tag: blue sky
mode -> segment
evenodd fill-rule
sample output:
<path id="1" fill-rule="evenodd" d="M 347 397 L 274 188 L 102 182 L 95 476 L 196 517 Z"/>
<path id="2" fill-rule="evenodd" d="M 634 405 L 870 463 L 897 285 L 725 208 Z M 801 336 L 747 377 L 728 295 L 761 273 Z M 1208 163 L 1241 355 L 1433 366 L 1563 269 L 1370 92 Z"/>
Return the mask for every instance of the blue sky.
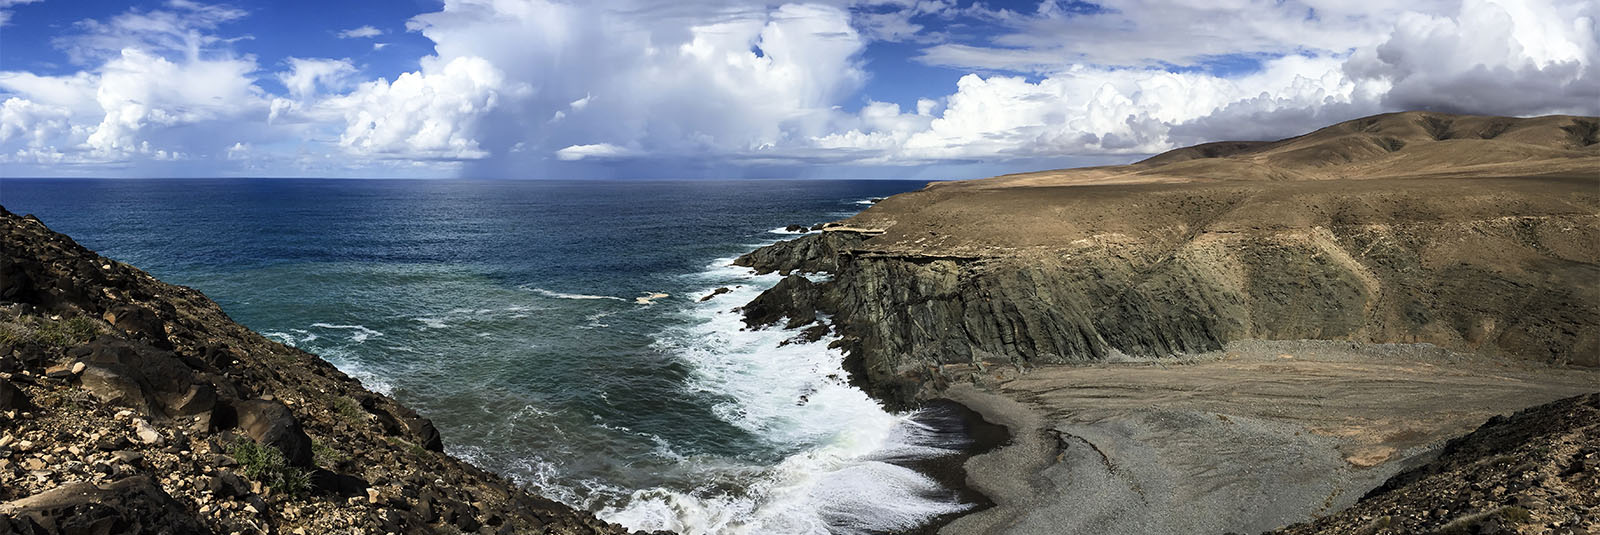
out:
<path id="1" fill-rule="evenodd" d="M 1178 146 L 1221 139 L 1274 139 L 1353 117 L 1408 108 L 1497 114 L 1600 113 L 1594 4 L 1578 1 L 1427 0 L 1402 4 L 1299 0 L 1151 0 L 974 2 L 959 0 L 844 0 L 794 3 L 508 0 L 268 2 L 0 0 L 0 176 L 353 176 L 553 178 L 750 177 L 878 177 L 965 178 L 1043 168 L 1125 162 Z"/>

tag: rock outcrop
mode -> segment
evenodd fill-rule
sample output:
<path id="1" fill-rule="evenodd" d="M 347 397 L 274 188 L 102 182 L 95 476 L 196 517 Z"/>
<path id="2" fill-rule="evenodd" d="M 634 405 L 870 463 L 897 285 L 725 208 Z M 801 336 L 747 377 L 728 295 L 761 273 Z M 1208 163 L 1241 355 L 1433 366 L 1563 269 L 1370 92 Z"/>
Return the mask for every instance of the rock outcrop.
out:
<path id="1" fill-rule="evenodd" d="M 946 367 L 1033 366 L 1102 360 L 1122 355 L 1161 356 L 1209 351 L 1240 339 L 1312 339 L 1433 344 L 1507 358 L 1600 366 L 1600 145 L 1570 134 L 1600 120 L 1585 117 L 1491 118 L 1409 113 L 1365 118 L 1274 143 L 1230 143 L 1186 149 L 1129 166 L 1048 172 L 938 185 L 887 199 L 857 216 L 811 234 L 754 251 L 735 262 L 765 272 L 826 272 L 831 280 L 807 285 L 786 281 L 747 307 L 747 320 L 760 326 L 785 317 L 790 328 L 816 320 L 811 307 L 832 318 L 849 356 L 847 365 L 859 386 L 897 407 L 936 396 L 950 380 Z"/>
<path id="2" fill-rule="evenodd" d="M 624 533 L 623 529 L 526 491 L 504 479 L 442 453 L 443 441 L 431 422 L 392 399 L 368 390 L 318 357 L 269 340 L 231 321 L 212 301 L 192 289 L 166 284 L 130 266 L 99 256 L 30 217 L 20 217 L 0 208 L 0 475 L 0 533 L 50 534 L 67 533 Z"/>
<path id="3" fill-rule="evenodd" d="M 1283 534 L 1518 533 L 1590 533 L 1600 528 L 1600 394 L 1585 394 L 1530 408 L 1507 417 L 1495 417 L 1470 434 L 1449 441 L 1435 460 L 1392 477 L 1347 510 L 1307 523 L 1294 525 L 1275 532 Z"/>

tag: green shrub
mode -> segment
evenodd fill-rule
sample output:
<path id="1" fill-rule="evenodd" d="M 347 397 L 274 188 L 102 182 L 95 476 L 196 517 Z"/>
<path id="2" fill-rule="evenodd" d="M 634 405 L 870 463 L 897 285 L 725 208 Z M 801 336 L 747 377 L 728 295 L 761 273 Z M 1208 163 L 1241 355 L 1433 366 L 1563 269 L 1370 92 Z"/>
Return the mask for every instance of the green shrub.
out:
<path id="1" fill-rule="evenodd" d="M 338 463 L 349 459 L 347 455 L 319 440 L 313 438 L 312 446 L 314 461 L 317 465 L 331 468 Z"/>
<path id="2" fill-rule="evenodd" d="M 1518 524 L 1526 524 L 1533 521 L 1531 512 L 1527 509 L 1517 506 L 1509 506 L 1502 508 L 1499 512 L 1500 516 L 1506 520 Z"/>
<path id="3" fill-rule="evenodd" d="M 8 324 L 0 324 L 0 345 L 11 345 L 22 342 L 28 339 L 27 334 L 23 331 Z"/>
<path id="4" fill-rule="evenodd" d="M 364 420 L 366 413 L 357 402 L 347 397 L 341 396 L 337 396 L 332 399 L 332 404 L 336 413 L 350 423 L 356 423 Z"/>
<path id="5" fill-rule="evenodd" d="M 245 476 L 260 482 L 276 491 L 292 497 L 301 496 L 310 488 L 309 474 L 300 468 L 290 466 L 280 451 L 273 447 L 261 445 L 246 437 L 241 436 L 235 442 L 231 450 L 232 455 L 242 468 Z"/>
<path id="6" fill-rule="evenodd" d="M 91 318 L 80 316 L 67 319 L 43 322 L 33 334 L 33 338 L 39 342 L 52 347 L 61 348 L 75 346 L 86 342 L 93 338 L 99 331 L 98 327 Z"/>

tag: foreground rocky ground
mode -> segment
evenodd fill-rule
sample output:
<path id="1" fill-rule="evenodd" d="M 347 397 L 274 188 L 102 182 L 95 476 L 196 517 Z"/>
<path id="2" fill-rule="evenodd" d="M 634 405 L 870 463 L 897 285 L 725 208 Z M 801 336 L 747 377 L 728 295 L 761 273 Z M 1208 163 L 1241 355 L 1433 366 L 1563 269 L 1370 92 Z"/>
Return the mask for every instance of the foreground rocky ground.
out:
<path id="1" fill-rule="evenodd" d="M 47 534 L 162 533 L 624 533 L 623 529 L 520 489 L 507 480 L 442 453 L 442 440 L 431 422 L 389 398 L 366 389 L 318 357 L 268 340 L 230 320 L 214 303 L 195 290 L 163 283 L 135 268 L 99 256 L 32 219 L 0 210 L 0 496 L 0 533 Z"/>
<path id="2" fill-rule="evenodd" d="M 970 481 L 1000 506 L 956 521 L 942 533 L 1174 533 L 1258 532 L 1370 504 L 1355 499 L 1399 471 L 1428 462 L 1442 442 L 1494 416 L 1600 387 L 1600 159 L 1600 118 L 1557 116 L 1520 119 L 1409 112 L 1368 117 L 1276 142 L 1222 142 L 1180 149 L 1132 165 L 1042 172 L 944 184 L 888 198 L 858 215 L 740 257 L 735 264 L 790 275 L 742 309 L 749 327 L 802 329 L 810 339 L 836 332 L 853 382 L 890 406 L 905 407 L 930 399 L 952 397 L 1013 430 L 1014 444 L 966 463 Z M 1441 507 L 1423 524 L 1390 515 L 1393 525 L 1364 525 L 1351 533 L 1410 532 L 1437 527 L 1467 534 L 1506 505 L 1500 491 Z M 1560 533 L 1594 511 L 1551 505 L 1504 527 L 1512 532 Z M 1544 456 L 1515 477 L 1569 470 L 1564 457 Z M 1454 461 L 1468 471 L 1499 466 L 1480 456 Z M 1566 418 L 1548 423 L 1568 434 L 1594 433 Z M 1427 501 L 1424 494 L 1395 493 L 1394 508 Z M 1512 451 L 1544 439 L 1530 435 L 1495 445 Z M 1594 492 L 1583 464 L 1571 492 Z"/>
<path id="3" fill-rule="evenodd" d="M 1457 534 L 1521 533 L 1582 534 L 1600 532 L 1600 394 L 1589 394 L 1565 399 L 1490 420 L 1476 430 L 1445 445 L 1436 460 L 1400 474 L 1368 493 L 1356 506 L 1333 515 L 1278 531 L 1282 534 L 1379 534 L 1424 533 Z"/>

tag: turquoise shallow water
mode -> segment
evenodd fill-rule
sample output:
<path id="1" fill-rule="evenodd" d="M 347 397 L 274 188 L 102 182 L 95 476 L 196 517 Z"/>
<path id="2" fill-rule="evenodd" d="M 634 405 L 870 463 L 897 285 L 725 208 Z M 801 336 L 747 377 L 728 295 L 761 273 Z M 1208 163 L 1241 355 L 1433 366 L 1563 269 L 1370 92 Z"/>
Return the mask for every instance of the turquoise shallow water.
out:
<path id="1" fill-rule="evenodd" d="M 949 454 L 961 441 L 908 415 L 889 414 L 840 379 L 839 356 L 823 343 L 779 345 L 793 333 L 744 330 L 732 310 L 777 280 L 727 265 L 733 256 L 786 236 L 773 227 L 833 220 L 865 208 L 864 200 L 918 188 L 921 181 L 664 181 L 630 182 L 285 180 L 32 180 L 0 179 L 0 204 L 17 213 L 32 213 L 91 248 L 212 296 L 234 319 L 275 339 L 317 353 L 378 391 L 389 393 L 435 420 L 452 452 L 548 495 L 634 528 L 704 533 L 801 533 L 894 531 L 967 507 L 931 480 L 891 461 Z M 723 285 L 735 291 L 703 303 L 698 298 Z"/>

